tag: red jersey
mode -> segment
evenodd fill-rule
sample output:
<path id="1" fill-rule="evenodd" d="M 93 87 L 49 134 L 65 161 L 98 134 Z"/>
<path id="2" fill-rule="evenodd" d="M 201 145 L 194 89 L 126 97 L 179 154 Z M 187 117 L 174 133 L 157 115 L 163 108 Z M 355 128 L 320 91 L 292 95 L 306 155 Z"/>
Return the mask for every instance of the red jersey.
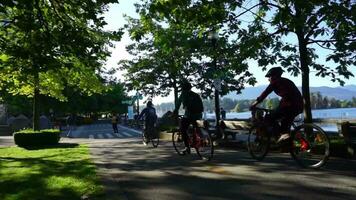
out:
<path id="1" fill-rule="evenodd" d="M 272 81 L 264 91 L 257 99 L 258 102 L 262 102 L 272 91 L 276 93 L 277 95 L 281 97 L 280 104 L 279 106 L 283 108 L 284 107 L 295 107 L 296 110 L 301 111 L 303 110 L 303 100 L 302 96 L 300 92 L 293 82 L 288 79 L 282 77 L 280 78 Z"/>

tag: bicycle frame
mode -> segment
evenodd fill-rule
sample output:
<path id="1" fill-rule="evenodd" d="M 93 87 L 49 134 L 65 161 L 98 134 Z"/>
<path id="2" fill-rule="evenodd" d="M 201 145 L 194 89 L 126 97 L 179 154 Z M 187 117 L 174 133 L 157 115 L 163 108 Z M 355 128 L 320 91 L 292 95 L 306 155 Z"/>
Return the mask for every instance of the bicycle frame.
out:
<path id="1" fill-rule="evenodd" d="M 201 147 L 201 141 L 200 132 L 200 128 L 196 126 L 192 125 L 192 127 L 189 127 L 187 131 L 188 135 L 188 140 L 190 147 L 197 148 Z"/>
<path id="2" fill-rule="evenodd" d="M 329 152 L 330 143 L 327 134 L 318 126 L 312 123 L 303 123 L 297 126 L 293 123 L 293 130 L 290 131 L 290 139 L 288 143 L 289 151 L 293 159 L 295 159 L 301 166 L 315 169 L 319 168 L 325 164 L 329 156 L 330 150 Z M 278 131 L 274 128 L 280 125 L 277 121 L 266 120 L 266 119 L 271 110 L 256 108 L 267 113 L 256 117 L 255 115 L 256 111 L 252 111 L 253 117 L 252 126 L 249 132 L 248 143 L 248 150 L 252 157 L 258 160 L 262 160 L 267 154 L 269 150 L 271 142 L 270 138 L 277 136 Z"/>

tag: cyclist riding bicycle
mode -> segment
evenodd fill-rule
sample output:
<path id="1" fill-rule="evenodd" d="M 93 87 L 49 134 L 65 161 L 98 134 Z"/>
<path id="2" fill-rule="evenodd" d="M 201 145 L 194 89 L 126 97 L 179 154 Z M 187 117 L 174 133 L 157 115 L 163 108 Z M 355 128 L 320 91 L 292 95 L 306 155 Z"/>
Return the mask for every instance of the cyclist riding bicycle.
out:
<path id="1" fill-rule="evenodd" d="M 145 134 L 147 134 L 146 130 L 151 130 L 153 129 L 150 129 L 154 127 L 157 120 L 157 116 L 155 108 L 154 109 L 152 101 L 148 101 L 146 105 L 147 107 L 143 109 L 137 119 L 138 120 L 140 120 L 144 115 L 145 117 Z"/>
<path id="2" fill-rule="evenodd" d="M 296 116 L 303 112 L 303 101 L 301 93 L 292 81 L 286 78 L 281 77 L 282 73 L 284 72 L 281 67 L 274 67 L 269 70 L 265 76 L 271 82 L 268 86 L 256 100 L 257 101 L 253 102 L 250 108 L 252 110 L 268 96 L 272 91 L 282 98 L 281 99 L 279 105 L 276 109 L 271 112 L 270 119 L 271 121 L 281 119 L 281 127 L 280 131 L 281 135 L 277 142 L 278 143 L 288 140 L 290 137 L 290 128 L 293 121 Z"/>
<path id="3" fill-rule="evenodd" d="M 178 111 L 182 103 L 185 110 L 185 111 L 184 115 L 181 121 L 180 128 L 183 138 L 185 147 L 184 154 L 188 154 L 190 153 L 190 149 L 187 132 L 188 129 L 190 124 L 196 126 L 196 121 L 201 119 L 202 118 L 203 106 L 202 100 L 200 96 L 196 93 L 192 91 L 191 92 L 192 85 L 187 81 L 189 80 L 184 79 L 181 83 L 181 87 L 182 91 L 180 96 L 179 97 L 176 107 L 173 113 L 173 115 L 177 116 L 178 115 Z"/>

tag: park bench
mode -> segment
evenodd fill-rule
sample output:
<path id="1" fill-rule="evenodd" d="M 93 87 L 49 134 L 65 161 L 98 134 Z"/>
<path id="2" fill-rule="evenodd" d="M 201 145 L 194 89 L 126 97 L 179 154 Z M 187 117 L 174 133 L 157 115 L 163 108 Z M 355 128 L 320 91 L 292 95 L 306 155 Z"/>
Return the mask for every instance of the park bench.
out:
<path id="1" fill-rule="evenodd" d="M 220 130 L 222 133 L 224 139 L 227 140 L 231 139 L 232 140 L 236 140 L 236 135 L 247 135 L 251 126 L 250 121 L 246 120 L 233 121 L 233 120 L 227 120 L 223 121 L 220 121 Z"/>
<path id="2" fill-rule="evenodd" d="M 342 123 L 341 124 L 341 132 L 344 137 L 345 142 L 347 146 L 347 150 L 348 154 L 352 157 L 356 157 L 356 123 L 351 123 L 347 121 Z"/>
<path id="3" fill-rule="evenodd" d="M 220 131 L 224 140 L 236 140 L 236 135 L 248 134 L 250 128 L 250 124 L 249 120 L 221 120 L 219 124 Z M 211 121 L 204 120 L 200 120 L 196 122 L 198 122 L 198 126 L 206 128 L 209 132 L 213 134 L 216 132 L 215 129 L 215 122 Z"/>

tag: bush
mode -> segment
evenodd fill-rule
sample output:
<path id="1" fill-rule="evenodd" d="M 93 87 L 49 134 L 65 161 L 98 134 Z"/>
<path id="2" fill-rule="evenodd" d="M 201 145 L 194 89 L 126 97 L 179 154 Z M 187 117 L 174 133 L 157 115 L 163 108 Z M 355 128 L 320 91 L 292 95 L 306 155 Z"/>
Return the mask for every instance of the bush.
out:
<path id="1" fill-rule="evenodd" d="M 60 137 L 60 131 L 57 129 L 48 129 L 37 131 L 35 131 L 31 129 L 26 129 L 14 133 L 14 138 L 15 144 L 21 147 L 37 146 L 44 145 L 53 145 L 58 144 Z"/>

